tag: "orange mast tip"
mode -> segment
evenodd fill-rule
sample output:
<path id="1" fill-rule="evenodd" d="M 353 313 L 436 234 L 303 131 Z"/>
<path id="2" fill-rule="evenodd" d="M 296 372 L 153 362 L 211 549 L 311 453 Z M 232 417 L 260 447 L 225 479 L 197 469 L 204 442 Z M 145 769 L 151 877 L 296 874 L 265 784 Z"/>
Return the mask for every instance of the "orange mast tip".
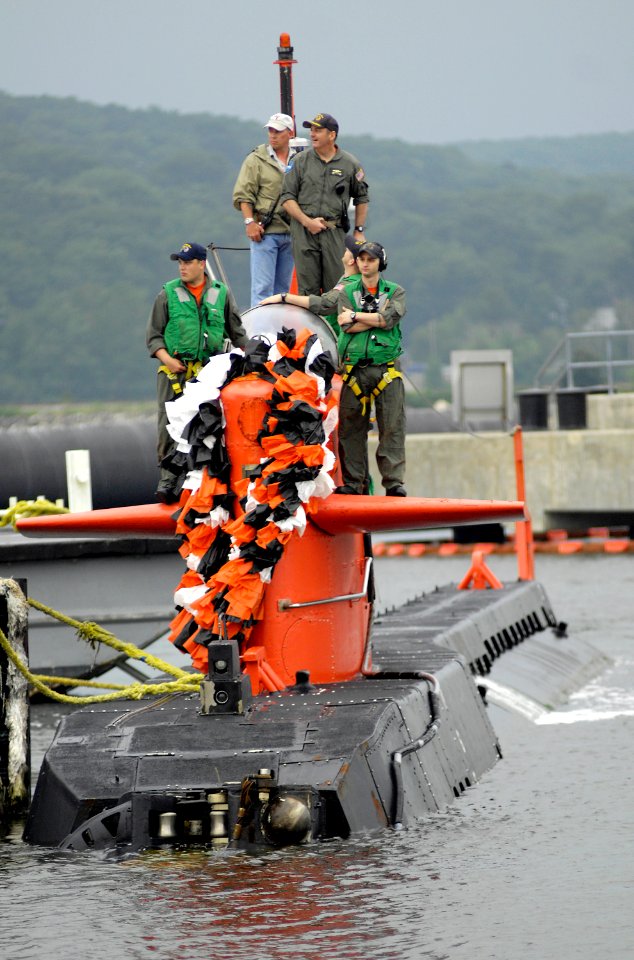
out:
<path id="1" fill-rule="evenodd" d="M 280 33 L 280 41 L 279 43 L 280 47 L 285 47 L 287 48 L 291 46 L 291 41 L 290 34 L 286 33 Z"/>

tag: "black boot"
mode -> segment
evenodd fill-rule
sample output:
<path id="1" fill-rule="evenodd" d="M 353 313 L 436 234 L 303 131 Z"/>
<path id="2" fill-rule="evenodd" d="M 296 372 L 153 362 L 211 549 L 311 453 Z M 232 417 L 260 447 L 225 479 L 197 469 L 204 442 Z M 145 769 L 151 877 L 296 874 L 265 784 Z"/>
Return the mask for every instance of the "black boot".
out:
<path id="1" fill-rule="evenodd" d="M 180 492 L 175 489 L 176 483 L 175 479 L 171 481 L 162 479 L 159 483 L 155 494 L 157 501 L 168 504 L 176 503 L 180 498 Z"/>

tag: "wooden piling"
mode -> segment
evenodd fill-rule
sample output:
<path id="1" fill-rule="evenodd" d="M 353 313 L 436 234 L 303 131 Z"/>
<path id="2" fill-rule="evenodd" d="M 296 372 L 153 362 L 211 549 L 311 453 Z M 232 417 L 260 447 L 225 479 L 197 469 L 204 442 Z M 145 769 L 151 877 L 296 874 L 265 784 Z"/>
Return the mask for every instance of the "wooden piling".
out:
<path id="1" fill-rule="evenodd" d="M 0 646 L 0 824 L 7 824 L 27 811 L 30 800 L 30 736 L 28 683 L 10 659 L 4 649 Z M 28 662 L 28 606 L 26 602 L 26 580 L 0 579 L 0 628 L 21 660 Z"/>

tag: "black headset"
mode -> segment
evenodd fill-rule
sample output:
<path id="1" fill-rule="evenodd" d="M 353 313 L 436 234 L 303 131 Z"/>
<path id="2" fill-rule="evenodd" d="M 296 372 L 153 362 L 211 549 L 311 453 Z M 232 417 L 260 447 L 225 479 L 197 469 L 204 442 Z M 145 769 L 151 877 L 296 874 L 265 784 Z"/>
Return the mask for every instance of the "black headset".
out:
<path id="1" fill-rule="evenodd" d="M 379 271 L 382 272 L 386 269 L 388 264 L 388 260 L 387 253 L 384 247 L 380 244 L 377 245 L 380 247 L 381 253 L 379 260 Z"/>

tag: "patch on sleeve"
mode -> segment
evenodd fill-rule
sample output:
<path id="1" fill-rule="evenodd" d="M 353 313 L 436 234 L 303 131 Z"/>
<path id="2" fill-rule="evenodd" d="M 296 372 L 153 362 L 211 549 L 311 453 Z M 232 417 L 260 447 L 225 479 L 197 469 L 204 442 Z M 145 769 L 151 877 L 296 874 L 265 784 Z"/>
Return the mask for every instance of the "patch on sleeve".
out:
<path id="1" fill-rule="evenodd" d="M 337 283 L 333 289 L 338 290 L 340 290 L 339 291 L 344 289 L 344 285 L 340 283 L 338 285 Z"/>
<path id="2" fill-rule="evenodd" d="M 355 176 L 355 177 L 357 181 L 361 181 L 365 179 L 365 174 L 363 168 L 359 168 Z"/>

